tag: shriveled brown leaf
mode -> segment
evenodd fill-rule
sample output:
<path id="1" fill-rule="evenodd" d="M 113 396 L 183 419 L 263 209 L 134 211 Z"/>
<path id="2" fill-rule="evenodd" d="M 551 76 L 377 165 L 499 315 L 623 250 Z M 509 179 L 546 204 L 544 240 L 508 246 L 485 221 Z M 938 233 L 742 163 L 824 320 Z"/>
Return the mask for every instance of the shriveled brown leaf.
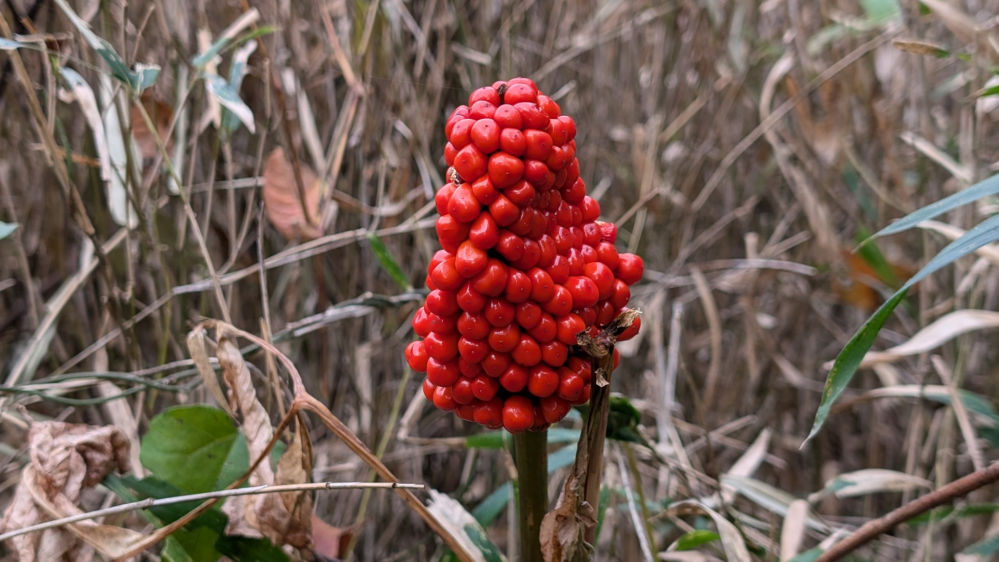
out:
<path id="1" fill-rule="evenodd" d="M 138 106 L 132 105 L 130 113 L 130 119 L 132 130 L 132 135 L 144 160 L 153 160 L 159 151 L 156 140 L 157 135 L 165 145 L 167 153 L 172 152 L 173 138 L 167 139 L 167 134 L 173 115 L 173 110 L 171 106 L 153 96 L 150 92 L 146 90 L 141 97 L 141 104 L 156 128 L 155 134 L 149 129 Z"/>
<path id="2" fill-rule="evenodd" d="M 567 480 L 561 492 L 555 508 L 543 517 L 540 529 L 540 538 L 542 553 L 545 562 L 573 562 L 590 560 L 593 547 L 585 542 L 585 526 L 596 524 L 595 508 L 583 500 L 582 495 L 581 476 L 586 474 L 586 462 L 580 466 L 582 473 L 574 472 Z"/>
<path id="3" fill-rule="evenodd" d="M 228 533 L 250 536 L 264 536 L 276 545 L 289 545 L 299 548 L 309 548 L 311 544 L 311 495 L 306 492 L 286 492 L 279 494 L 267 494 L 234 498 L 222 508 L 229 518 Z M 220 337 L 216 354 L 223 369 L 223 377 L 230 390 L 229 404 L 234 411 L 238 410 L 242 417 L 242 428 L 246 438 L 251 462 L 268 454 L 267 448 L 274 434 L 268 414 L 257 398 L 249 370 L 234 340 L 223 333 Z M 249 476 L 250 485 L 294 484 L 308 482 L 312 468 L 312 453 L 310 440 L 303 424 L 297 423 L 295 438 L 278 463 L 276 475 L 266 457 Z"/>
<path id="4" fill-rule="evenodd" d="M 278 147 L 271 152 L 264 167 L 264 182 L 262 194 L 268 219 L 287 240 L 312 240 L 324 234 L 319 227 L 319 207 L 321 186 L 319 178 L 304 164 L 300 164 L 302 178 L 305 189 L 305 205 L 308 210 L 311 220 L 307 220 L 303 212 L 293 169 L 282 148 Z"/>
<path id="5" fill-rule="evenodd" d="M 0 521 L 0 534 L 46 521 L 82 513 L 76 504 L 83 488 L 97 486 L 111 471 L 126 472 L 129 464 L 129 443 L 127 437 L 115 426 L 99 427 L 59 422 L 38 422 L 31 426 L 28 436 L 31 463 L 25 469 L 13 500 Z M 128 551 L 129 547 L 145 537 L 137 533 L 118 528 L 86 522 L 19 536 L 11 539 L 10 546 L 20 561 L 88 561 L 93 557 L 94 549 L 112 559 Z"/>

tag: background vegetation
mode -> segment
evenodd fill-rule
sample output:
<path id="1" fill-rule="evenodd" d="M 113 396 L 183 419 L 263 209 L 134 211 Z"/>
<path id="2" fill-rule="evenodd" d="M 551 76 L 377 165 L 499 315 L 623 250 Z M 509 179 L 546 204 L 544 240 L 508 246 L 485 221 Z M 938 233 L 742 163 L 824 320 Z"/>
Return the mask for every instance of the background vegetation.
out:
<path id="1" fill-rule="evenodd" d="M 27 459 L 21 403 L 37 418 L 124 427 L 137 441 L 157 414 L 176 404 L 213 403 L 212 393 L 193 382 L 185 334 L 202 318 L 227 318 L 238 328 L 273 339 L 300 371 L 307 388 L 377 453 L 402 481 L 422 483 L 456 498 L 474 514 L 509 479 L 504 451 L 461 438 L 481 430 L 419 403 L 419 379 L 407 374 L 402 356 L 434 243 L 432 192 L 443 183 L 443 122 L 475 87 L 513 76 L 530 76 L 577 121 L 581 172 L 608 219 L 620 226 L 619 246 L 645 257 L 646 281 L 633 288 L 634 305 L 643 311 L 642 335 L 624 345 L 614 385 L 642 414 L 638 430 L 656 450 L 613 442 L 607 456 L 608 503 L 599 542 L 605 559 L 638 560 L 648 532 L 653 552 L 664 551 L 681 536 L 707 556 L 725 555 L 704 517 L 680 516 L 672 502 L 697 498 L 737 522 L 759 559 L 786 559 L 997 457 L 995 319 L 999 296 L 996 253 L 965 258 L 920 283 L 885 326 L 874 348 L 899 345 L 927 326 L 923 340 L 860 371 L 819 434 L 805 446 L 830 362 L 879 302 L 958 233 L 996 211 L 989 198 L 937 218 L 940 222 L 849 253 L 871 230 L 991 175 L 999 158 L 994 90 L 999 4 L 990 0 L 867 0 L 487 1 L 256 1 L 255 38 L 223 50 L 218 61 L 195 58 L 251 8 L 246 3 L 196 1 L 77 2 L 73 8 L 125 61 L 163 67 L 140 103 L 165 138 L 160 148 L 137 105 L 120 112 L 122 129 L 135 138 L 121 186 L 101 176 L 100 151 L 85 111 L 85 94 L 62 69 L 70 68 L 97 93 L 108 68 L 54 1 L 9 0 L 1 12 L 21 43 L 24 75 L 10 62 L 13 46 L 0 44 L 0 221 L 20 225 L 0 242 L 0 372 L 4 379 L 1 487 L 9 496 Z M 337 528 L 357 527 L 356 559 L 428 560 L 440 549 L 422 521 L 396 497 L 352 491 L 316 495 L 315 514 Z M 878 560 L 987 556 L 992 543 L 973 545 L 999 529 L 990 488 L 972 495 L 978 515 L 907 526 L 862 553 Z M 312 432 L 316 481 L 364 481 L 370 469 L 320 424 Z M 203 70 L 226 78 L 246 106 L 191 78 Z M 500 514 L 487 528 L 490 540 L 505 549 L 510 519 Z M 28 91 L 36 94 L 53 147 L 41 141 Z M 273 368 L 262 354 L 250 353 L 261 390 Z M 785 528 L 806 510 L 795 497 L 811 501 L 808 529 Z M 306 221 L 293 167 L 303 167 Z M 94 233 L 81 231 L 74 190 Z M 121 221 L 125 193 L 139 216 Z M 98 508 L 107 492 L 100 488 L 83 505 Z M 176 179 L 197 218 L 193 230 Z M 264 400 L 276 422 L 280 398 Z M 102 384 L 93 373 L 127 373 Z M 636 514 L 653 522 L 636 533 Z M 950 407 L 960 387 L 966 407 Z M 40 380 L 71 372 L 86 378 Z M 139 383 L 165 378 L 164 389 Z M 553 494 L 565 474 L 553 472 Z M 232 69 L 246 55 L 245 74 Z"/>

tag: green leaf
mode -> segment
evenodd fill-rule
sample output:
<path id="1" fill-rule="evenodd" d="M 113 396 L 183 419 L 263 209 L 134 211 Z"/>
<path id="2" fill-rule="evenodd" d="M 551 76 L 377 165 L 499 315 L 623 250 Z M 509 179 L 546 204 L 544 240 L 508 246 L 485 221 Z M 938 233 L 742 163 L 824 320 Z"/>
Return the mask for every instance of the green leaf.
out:
<path id="1" fill-rule="evenodd" d="M 487 538 L 480 526 L 468 524 L 463 527 L 466 534 L 482 555 L 486 562 L 503 562 L 503 557 L 496 546 Z"/>
<path id="2" fill-rule="evenodd" d="M 877 310 L 851 339 L 837 357 L 825 383 L 819 407 L 810 433 L 806 439 L 806 443 L 818 433 L 827 418 L 833 404 L 852 379 L 864 356 L 870 348 L 879 331 L 891 313 L 904 298 L 906 290 L 901 290 Z"/>
<path id="3" fill-rule="evenodd" d="M 466 437 L 466 447 L 470 448 L 491 449 L 500 449 L 504 448 L 504 440 L 505 432 L 501 430 L 499 431 L 490 431 L 477 434 Z M 552 444 L 573 443 L 578 441 L 580 433 L 579 430 L 560 428 L 552 428 L 548 430 L 547 440 L 548 444 Z"/>
<path id="4" fill-rule="evenodd" d="M 238 432 L 225 412 L 219 409 L 197 405 L 174 407 L 153 418 L 140 446 L 140 460 L 153 475 L 176 486 L 185 493 L 198 493 L 222 489 L 233 481 L 225 482 L 237 469 L 227 463 L 239 458 L 232 451 L 237 442 Z M 243 473 L 248 467 L 243 466 L 239 474 Z"/>
<path id="5" fill-rule="evenodd" d="M 232 535 L 227 535 L 220 538 L 215 544 L 215 549 L 235 562 L 288 562 L 289 558 L 281 549 L 265 538 L 255 538 Z"/>
<path id="6" fill-rule="evenodd" d="M 6 223 L 0 220 L 0 240 L 1 240 L 11 235 L 18 227 L 18 223 Z"/>
<path id="7" fill-rule="evenodd" d="M 819 408 L 811 431 L 806 442 L 816 435 L 824 423 L 833 404 L 853 377 L 862 359 L 871 346 L 879 331 L 893 310 L 901 301 L 909 288 L 932 273 L 954 261 L 994 241 L 999 238 L 999 215 L 995 215 L 980 223 L 943 249 L 899 289 L 891 299 L 884 303 L 850 340 L 836 359 L 826 381 Z"/>
<path id="8" fill-rule="evenodd" d="M 0 38 L 0 50 L 6 50 L 8 51 L 15 50 L 25 45 L 22 44 L 22 43 L 4 38 Z"/>
<path id="9" fill-rule="evenodd" d="M 220 533 L 208 527 L 199 527 L 192 530 L 180 529 L 174 532 L 170 536 L 182 552 L 186 559 L 192 562 L 215 562 L 221 557 L 221 553 L 216 550 L 215 545 L 220 538 Z M 175 549 L 171 549 L 171 554 L 179 559 L 183 559 Z"/>
<path id="10" fill-rule="evenodd" d="M 249 42 L 243 47 L 236 51 L 232 58 L 229 76 L 229 82 L 236 91 L 238 91 L 245 75 L 249 56 L 257 49 L 257 42 Z M 225 110 L 222 119 L 222 127 L 227 133 L 231 133 L 238 129 L 240 121 L 232 112 Z"/>
<path id="11" fill-rule="evenodd" d="M 902 14 L 900 5 L 897 0 L 861 0 L 860 3 L 866 14 L 869 21 L 873 23 L 882 23 L 900 18 Z"/>
<path id="12" fill-rule="evenodd" d="M 957 508 L 950 506 L 938 508 L 910 519 L 905 524 L 912 526 L 926 524 L 932 522 L 940 522 L 945 519 L 949 522 L 954 522 L 960 519 L 981 515 L 999 512 L 999 504 L 995 503 L 986 503 L 984 504 L 975 504 Z"/>
<path id="13" fill-rule="evenodd" d="M 410 291 L 412 288 L 398 263 L 388 250 L 378 235 L 372 232 L 367 235 L 372 249 L 382 266 L 397 284 L 405 291 Z"/>
<path id="14" fill-rule="evenodd" d="M 238 120 L 244 124 L 251 133 L 255 133 L 255 126 L 254 117 L 252 111 L 243 101 L 239 96 L 237 89 L 231 86 L 226 80 L 219 76 L 211 74 L 205 76 L 206 85 L 209 92 L 222 106 L 233 114 Z"/>
<path id="15" fill-rule="evenodd" d="M 994 534 L 964 549 L 961 553 L 962 554 L 970 556 L 977 556 L 987 558 L 999 551 L 999 534 Z"/>
<path id="16" fill-rule="evenodd" d="M 910 214 L 878 232 L 874 236 L 879 237 L 904 231 L 913 227 L 924 221 L 987 196 L 999 193 L 999 173 L 989 178 L 957 193 L 920 209 Z"/>
<path id="17" fill-rule="evenodd" d="M 687 533 L 682 536 L 675 542 L 677 551 L 685 551 L 692 550 L 704 544 L 720 539 L 720 535 L 717 532 L 706 529 L 699 529 Z"/>
<path id="18" fill-rule="evenodd" d="M 134 88 L 136 92 L 141 94 L 142 91 L 153 85 L 153 84 L 159 75 L 161 70 L 159 66 L 155 65 L 149 65 L 138 63 L 135 66 L 135 81 Z"/>
<path id="19" fill-rule="evenodd" d="M 898 287 L 900 283 L 890 265 L 885 258 L 876 245 L 872 244 L 862 244 L 870 235 L 869 231 L 865 228 L 861 228 L 857 234 L 858 242 L 862 245 L 857 249 L 857 253 L 862 260 L 874 271 L 878 279 L 894 289 Z"/>
<path id="20" fill-rule="evenodd" d="M 504 509 L 510 498 L 511 482 L 506 482 L 483 500 L 471 513 L 482 527 L 487 527 Z M 548 473 L 550 474 L 573 463 L 576 452 L 576 445 L 570 445 L 550 454 L 548 460 Z"/>

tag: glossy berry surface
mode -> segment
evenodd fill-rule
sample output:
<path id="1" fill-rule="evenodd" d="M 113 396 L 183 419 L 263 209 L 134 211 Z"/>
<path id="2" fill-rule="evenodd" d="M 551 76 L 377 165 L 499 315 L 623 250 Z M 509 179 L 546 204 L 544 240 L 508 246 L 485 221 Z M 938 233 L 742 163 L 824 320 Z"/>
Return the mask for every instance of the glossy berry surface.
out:
<path id="1" fill-rule="evenodd" d="M 438 189 L 434 202 L 440 216 L 435 227 L 441 247 L 427 269 L 428 298 L 412 319 L 414 331 L 420 339 L 407 345 L 404 356 L 411 369 L 427 374 L 421 391 L 436 407 L 492 429 L 503 428 L 512 433 L 543 429 L 561 420 L 573 406 L 588 402 L 591 391 L 590 359 L 577 347 L 577 334 L 606 327 L 630 302 L 632 286 L 645 275 L 641 257 L 616 250 L 617 226 L 600 221 L 600 203 L 588 195 L 576 154 L 576 123 L 529 79 L 516 78 L 473 90 L 466 105 L 457 107 L 447 121 L 444 154 L 450 182 Z M 619 339 L 635 338 L 642 324 L 638 320 Z"/>

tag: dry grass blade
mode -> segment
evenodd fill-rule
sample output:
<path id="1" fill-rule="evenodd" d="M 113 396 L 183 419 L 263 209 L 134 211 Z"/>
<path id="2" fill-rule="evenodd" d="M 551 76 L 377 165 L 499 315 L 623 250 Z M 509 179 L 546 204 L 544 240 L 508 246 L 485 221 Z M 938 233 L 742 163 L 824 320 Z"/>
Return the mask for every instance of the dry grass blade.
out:
<path id="1" fill-rule="evenodd" d="M 967 409 L 958 392 L 958 388 L 950 368 L 939 355 L 932 355 L 931 361 L 936 371 L 948 389 L 951 399 L 951 404 L 965 442 L 975 470 L 983 470 L 986 465 L 981 449 L 978 443 L 978 438 Z"/>
<path id="2" fill-rule="evenodd" d="M 804 538 L 806 529 L 805 522 L 808 518 L 809 506 L 808 502 L 804 500 L 795 500 L 789 508 L 782 527 L 780 545 L 780 562 L 786 562 L 790 560 L 798 554 Z"/>
<path id="3" fill-rule="evenodd" d="M 709 324 L 711 355 L 704 391 L 703 407 L 705 411 L 710 411 L 715 399 L 721 371 L 721 352 L 722 336 L 721 323 L 717 307 L 706 279 L 700 271 L 696 268 L 691 271 L 691 276 L 694 281 L 696 289 Z"/>

